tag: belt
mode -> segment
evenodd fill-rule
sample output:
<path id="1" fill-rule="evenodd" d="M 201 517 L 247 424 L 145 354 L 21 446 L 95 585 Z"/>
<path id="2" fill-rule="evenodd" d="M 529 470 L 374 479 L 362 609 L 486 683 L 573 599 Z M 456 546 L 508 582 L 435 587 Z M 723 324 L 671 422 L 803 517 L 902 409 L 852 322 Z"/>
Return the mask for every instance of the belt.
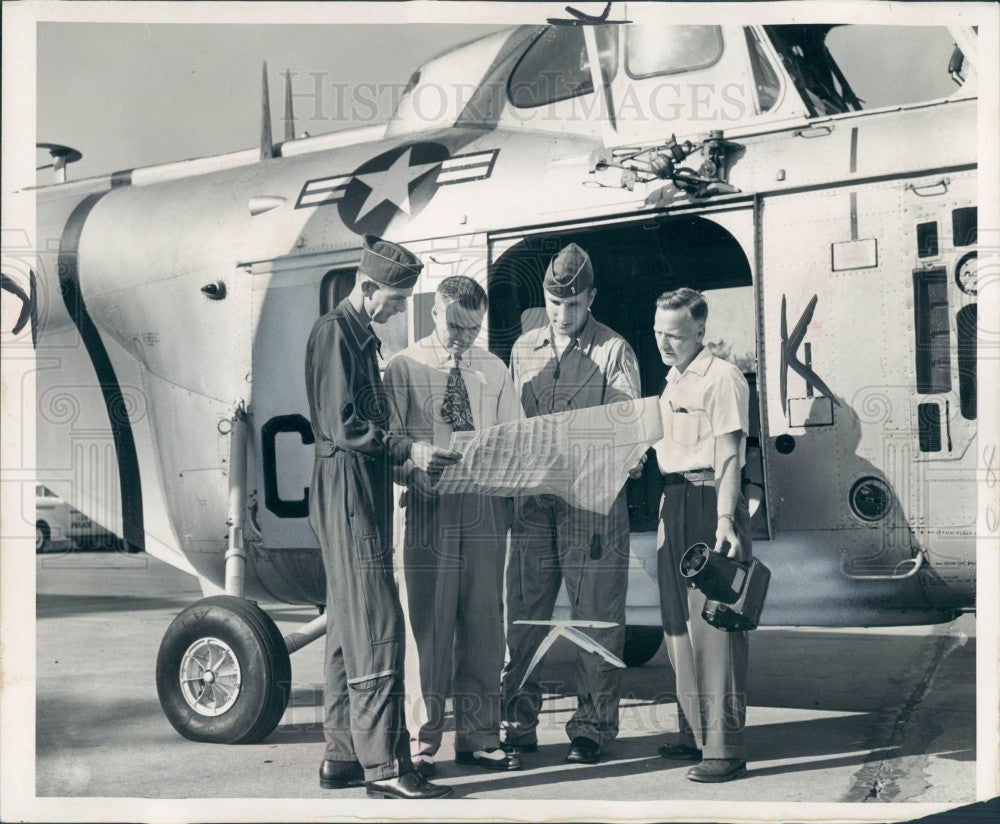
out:
<path id="1" fill-rule="evenodd" d="M 314 447 L 314 452 L 316 457 L 331 457 L 338 449 L 332 441 L 326 440 L 316 440 Z"/>
<path id="2" fill-rule="evenodd" d="M 362 460 L 369 461 L 375 460 L 375 456 L 367 455 L 356 450 L 346 449 L 338 446 L 330 440 L 320 439 L 315 442 L 314 447 L 314 453 L 316 457 L 323 458 L 331 457 L 337 453 L 344 453 L 352 455 Z"/>
<path id="3" fill-rule="evenodd" d="M 703 468 L 686 471 L 681 473 L 666 473 L 662 476 L 664 485 L 668 485 L 681 484 L 687 482 L 701 482 L 714 480 L 714 469 L 710 468 Z"/>

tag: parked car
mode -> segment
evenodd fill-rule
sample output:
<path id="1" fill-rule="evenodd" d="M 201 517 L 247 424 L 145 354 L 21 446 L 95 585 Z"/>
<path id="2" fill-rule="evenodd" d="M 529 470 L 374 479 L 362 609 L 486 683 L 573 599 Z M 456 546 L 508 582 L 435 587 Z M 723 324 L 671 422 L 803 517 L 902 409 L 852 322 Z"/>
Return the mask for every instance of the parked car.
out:
<path id="1" fill-rule="evenodd" d="M 89 549 L 106 548 L 118 550 L 124 546 L 117 536 L 72 507 L 43 485 L 37 485 L 36 490 L 36 552 L 40 553 L 55 549 L 85 548 Z"/>

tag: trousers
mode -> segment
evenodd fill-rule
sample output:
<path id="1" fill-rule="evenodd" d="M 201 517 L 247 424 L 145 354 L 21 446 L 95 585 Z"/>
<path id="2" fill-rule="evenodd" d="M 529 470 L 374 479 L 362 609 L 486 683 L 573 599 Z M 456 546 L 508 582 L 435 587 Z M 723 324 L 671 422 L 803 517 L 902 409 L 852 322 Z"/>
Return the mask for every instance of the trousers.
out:
<path id="1" fill-rule="evenodd" d="M 403 615 L 392 567 L 391 528 L 383 491 L 389 479 L 381 461 L 367 460 L 353 453 L 339 451 L 330 456 L 316 458 L 310 493 L 310 523 L 320 542 L 326 577 L 327 594 L 324 711 L 325 759 L 361 762 L 367 782 L 392 777 L 412 769 L 405 715 L 404 663 L 405 641 Z"/>
<path id="2" fill-rule="evenodd" d="M 707 597 L 697 589 L 689 586 L 679 571 L 680 559 L 687 548 L 700 541 L 714 547 L 717 522 L 717 498 L 714 479 L 668 484 L 664 489 L 661 504 L 658 543 L 658 576 L 661 612 L 668 655 L 675 673 L 681 744 L 702 750 L 704 759 L 746 759 L 745 717 L 748 664 L 748 632 L 724 632 L 709 624 L 700 616 Z M 742 545 L 738 560 L 745 563 L 752 557 L 750 518 L 745 500 L 740 493 L 734 515 L 734 529 Z"/>
<path id="3" fill-rule="evenodd" d="M 456 734 L 455 751 L 469 751 L 498 747 L 500 720 L 500 676 L 504 658 L 502 590 L 509 506 L 507 499 L 463 494 L 430 499 L 407 496 L 404 561 L 409 618 L 418 653 L 420 681 L 425 717 L 417 734 L 417 754 L 434 756 L 441 744 L 447 698 L 452 697 Z"/>
<path id="4" fill-rule="evenodd" d="M 629 537 L 626 501 L 620 494 L 607 517 L 573 507 L 559 497 L 544 495 L 520 498 L 516 501 L 507 571 L 507 638 L 509 657 L 501 682 L 505 736 L 508 743 L 535 744 L 542 694 L 537 667 L 519 688 L 531 659 L 550 627 L 518 624 L 517 620 L 550 620 L 561 582 L 565 582 L 573 619 L 611 621 L 614 627 L 582 629 L 617 657 L 622 655 L 625 631 L 625 604 L 629 563 Z M 597 654 L 577 649 L 575 667 L 577 709 L 565 726 L 568 738 L 587 737 L 603 748 L 618 735 L 621 670 Z"/>

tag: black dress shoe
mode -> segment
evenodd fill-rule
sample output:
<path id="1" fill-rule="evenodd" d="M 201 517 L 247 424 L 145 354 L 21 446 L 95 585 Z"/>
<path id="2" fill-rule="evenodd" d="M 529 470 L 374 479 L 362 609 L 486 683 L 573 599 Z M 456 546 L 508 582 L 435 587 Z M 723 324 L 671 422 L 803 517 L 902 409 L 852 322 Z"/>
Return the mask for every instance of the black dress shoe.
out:
<path id="1" fill-rule="evenodd" d="M 351 787 L 359 787 L 364 785 L 364 771 L 362 765 L 357 761 L 328 760 L 323 761 L 319 770 L 320 786 L 324 789 L 343 789 Z"/>
<path id="2" fill-rule="evenodd" d="M 689 780 L 708 783 L 717 783 L 729 781 L 746 775 L 746 762 L 742 759 L 706 759 L 689 769 L 686 776 Z"/>
<path id="3" fill-rule="evenodd" d="M 381 780 L 368 782 L 366 786 L 366 795 L 371 798 L 417 800 L 442 798 L 453 794 L 452 788 L 431 783 L 413 769 L 398 776 Z"/>
<path id="4" fill-rule="evenodd" d="M 565 761 L 575 763 L 593 764 L 598 762 L 601 758 L 602 750 L 599 744 L 591 739 L 582 736 L 578 736 L 572 740 Z"/>
<path id="5" fill-rule="evenodd" d="M 500 747 L 483 750 L 469 751 L 456 751 L 455 762 L 459 764 L 477 766 L 490 770 L 501 771 L 513 771 L 522 769 L 522 762 L 516 753 L 509 753 Z"/>
<path id="6" fill-rule="evenodd" d="M 663 758 L 673 760 L 692 760 L 699 761 L 702 757 L 702 751 L 696 748 L 687 746 L 682 744 L 665 744 L 658 748 L 659 755 Z"/>
<path id="7" fill-rule="evenodd" d="M 429 758 L 413 758 L 413 769 L 425 778 L 429 778 L 435 775 L 437 770 L 435 762 Z"/>
<path id="8" fill-rule="evenodd" d="M 509 754 L 514 754 L 535 753 L 538 749 L 537 741 L 533 742 L 516 743 L 505 741 L 501 741 L 500 748 L 505 752 Z"/>

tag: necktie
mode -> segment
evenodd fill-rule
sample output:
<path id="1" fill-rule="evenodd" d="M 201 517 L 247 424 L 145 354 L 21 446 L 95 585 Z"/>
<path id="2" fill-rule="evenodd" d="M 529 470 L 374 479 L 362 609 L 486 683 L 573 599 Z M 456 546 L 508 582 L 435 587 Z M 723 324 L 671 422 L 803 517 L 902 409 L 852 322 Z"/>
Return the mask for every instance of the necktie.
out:
<path id="1" fill-rule="evenodd" d="M 457 355 L 454 358 L 454 364 L 450 371 L 441 410 L 442 418 L 451 425 L 453 431 L 468 431 L 474 429 L 473 417 L 467 388 L 459 368 L 461 356 Z"/>

